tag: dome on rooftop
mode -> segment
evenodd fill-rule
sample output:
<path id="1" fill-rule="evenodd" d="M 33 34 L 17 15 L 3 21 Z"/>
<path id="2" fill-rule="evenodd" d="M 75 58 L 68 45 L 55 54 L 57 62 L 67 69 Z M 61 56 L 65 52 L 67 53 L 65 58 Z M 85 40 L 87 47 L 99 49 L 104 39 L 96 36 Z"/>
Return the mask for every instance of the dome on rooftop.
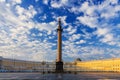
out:
<path id="1" fill-rule="evenodd" d="M 74 60 L 76 61 L 83 61 L 79 58 L 78 58 L 76 59 Z"/>

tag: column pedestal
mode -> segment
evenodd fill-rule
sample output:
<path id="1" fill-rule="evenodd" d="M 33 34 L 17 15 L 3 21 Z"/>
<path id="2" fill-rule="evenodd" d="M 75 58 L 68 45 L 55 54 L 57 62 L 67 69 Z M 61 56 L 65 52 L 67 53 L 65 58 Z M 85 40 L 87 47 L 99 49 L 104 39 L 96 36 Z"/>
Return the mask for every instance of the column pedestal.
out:
<path id="1" fill-rule="evenodd" d="M 58 73 L 62 73 L 63 71 L 63 62 L 56 62 L 56 71 L 54 72 Z"/>

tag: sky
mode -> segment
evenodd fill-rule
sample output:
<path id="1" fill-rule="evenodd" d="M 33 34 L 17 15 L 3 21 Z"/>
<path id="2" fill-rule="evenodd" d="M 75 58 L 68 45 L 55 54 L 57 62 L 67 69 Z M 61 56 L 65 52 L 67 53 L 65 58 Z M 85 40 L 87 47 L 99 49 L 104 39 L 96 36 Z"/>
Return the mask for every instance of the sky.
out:
<path id="1" fill-rule="evenodd" d="M 61 18 L 62 26 L 63 30 L 62 37 L 62 51 L 63 61 L 73 61 L 77 58 L 79 58 L 84 61 L 93 60 L 105 59 L 114 58 L 120 58 L 120 5 L 120 1 L 118 0 L 0 0 L 0 56 L 7 58 L 26 60 L 35 61 L 54 61 L 56 60 L 57 48 L 57 31 L 56 31 L 58 24 L 58 18 Z"/>

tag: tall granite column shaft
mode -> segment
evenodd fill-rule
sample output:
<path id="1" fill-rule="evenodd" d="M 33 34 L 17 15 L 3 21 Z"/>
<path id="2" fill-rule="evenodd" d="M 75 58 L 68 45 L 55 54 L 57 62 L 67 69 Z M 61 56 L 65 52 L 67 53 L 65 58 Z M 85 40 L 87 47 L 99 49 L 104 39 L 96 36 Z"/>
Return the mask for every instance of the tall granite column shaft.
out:
<path id="1" fill-rule="evenodd" d="M 56 72 L 59 73 L 63 72 L 63 68 L 62 55 L 62 32 L 63 30 L 61 26 L 61 19 L 59 17 L 58 26 L 58 30 L 57 28 L 58 36 L 57 49 L 57 55 L 56 68 Z"/>
<path id="2" fill-rule="evenodd" d="M 57 50 L 58 48 L 57 55 L 57 62 L 62 62 L 62 31 L 63 31 L 61 27 L 61 20 L 59 18 L 58 24 L 59 22 L 57 31 L 58 33 L 58 41 Z"/>

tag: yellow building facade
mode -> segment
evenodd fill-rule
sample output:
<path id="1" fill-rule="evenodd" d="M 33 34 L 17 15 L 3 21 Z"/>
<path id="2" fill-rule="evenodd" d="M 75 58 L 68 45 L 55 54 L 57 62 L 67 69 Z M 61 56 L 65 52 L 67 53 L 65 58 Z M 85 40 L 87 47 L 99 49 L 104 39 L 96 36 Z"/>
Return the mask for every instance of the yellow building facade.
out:
<path id="1" fill-rule="evenodd" d="M 77 61 L 76 63 L 77 71 L 100 71 L 105 72 L 103 71 L 112 72 L 120 72 L 120 59 L 108 59 L 104 60 L 100 60 L 86 61 Z"/>

